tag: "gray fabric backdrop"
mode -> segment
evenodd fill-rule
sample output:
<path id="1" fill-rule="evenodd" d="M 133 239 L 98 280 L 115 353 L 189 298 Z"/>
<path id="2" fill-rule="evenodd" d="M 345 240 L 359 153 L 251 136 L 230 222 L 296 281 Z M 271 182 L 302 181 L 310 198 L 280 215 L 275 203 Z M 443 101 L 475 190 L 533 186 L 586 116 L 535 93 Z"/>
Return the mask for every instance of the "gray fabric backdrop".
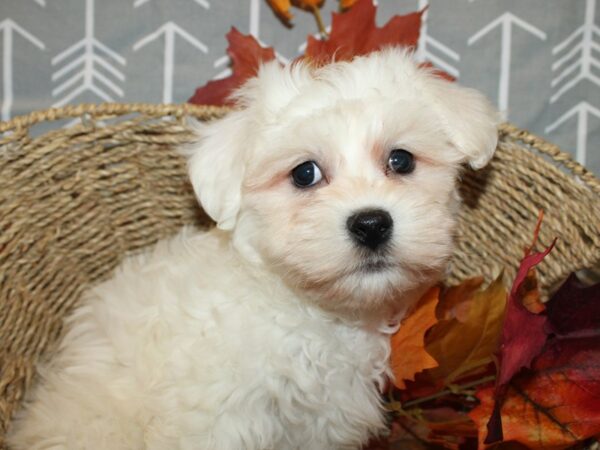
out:
<path id="1" fill-rule="evenodd" d="M 190 97 L 197 86 L 227 73 L 226 42 L 224 36 L 232 25 L 244 32 L 253 34 L 266 44 L 273 45 L 282 59 L 291 59 L 298 54 L 307 34 L 316 30 L 313 17 L 298 10 L 293 30 L 286 29 L 276 20 L 264 0 L 0 0 L 1 80 L 1 118 L 5 119 L 37 109 L 71 103 L 108 101 L 141 102 L 181 102 Z M 559 144 L 596 172 L 600 173 L 600 14 L 596 0 L 379 0 L 378 23 L 382 24 L 395 14 L 405 13 L 430 5 L 418 54 L 458 77 L 460 83 L 480 89 L 493 99 L 509 120 Z M 327 0 L 323 12 L 327 24 L 337 1 Z"/>

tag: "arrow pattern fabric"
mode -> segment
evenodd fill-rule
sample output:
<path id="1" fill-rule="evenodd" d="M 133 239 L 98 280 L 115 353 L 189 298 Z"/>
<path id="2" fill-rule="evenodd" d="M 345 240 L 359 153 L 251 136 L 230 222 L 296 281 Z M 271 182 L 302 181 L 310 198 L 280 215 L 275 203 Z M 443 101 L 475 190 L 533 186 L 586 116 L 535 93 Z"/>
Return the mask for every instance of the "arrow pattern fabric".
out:
<path id="1" fill-rule="evenodd" d="M 299 10 L 295 11 L 294 27 L 290 30 L 277 21 L 264 0 L 0 0 L 0 119 L 4 120 L 33 110 L 84 102 L 183 102 L 201 85 L 213 78 L 227 76 L 229 72 L 225 36 L 231 26 L 256 36 L 263 44 L 275 47 L 279 59 L 284 62 L 292 59 L 303 50 L 306 34 L 317 32 L 313 17 Z M 482 90 L 493 100 L 508 120 L 558 144 L 600 175 L 600 0 L 379 0 L 378 22 L 383 23 L 395 14 L 403 14 L 428 7 L 416 58 L 431 62 L 459 79 L 460 83 Z M 330 21 L 330 12 L 338 7 L 335 0 L 327 0 L 322 14 L 327 26 Z"/>

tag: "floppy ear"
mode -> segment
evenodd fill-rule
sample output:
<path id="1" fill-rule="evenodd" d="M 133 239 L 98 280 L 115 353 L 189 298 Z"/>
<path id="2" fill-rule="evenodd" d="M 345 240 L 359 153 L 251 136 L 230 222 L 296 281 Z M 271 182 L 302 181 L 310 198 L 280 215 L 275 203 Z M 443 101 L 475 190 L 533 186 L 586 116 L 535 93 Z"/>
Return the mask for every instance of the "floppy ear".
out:
<path id="1" fill-rule="evenodd" d="M 436 77 L 429 80 L 428 86 L 436 108 L 446 131 L 456 149 L 464 156 L 463 162 L 468 162 L 472 168 L 477 169 L 484 167 L 492 157 L 497 146 L 498 134 L 497 127 L 500 121 L 500 117 L 498 113 L 485 96 L 475 90 L 463 87 Z"/>
<path id="2" fill-rule="evenodd" d="M 246 146 L 250 144 L 248 140 L 246 110 L 232 112 L 222 119 L 206 124 L 194 121 L 192 125 L 199 138 L 198 142 L 182 150 L 188 157 L 188 170 L 190 179 L 196 195 L 205 212 L 217 223 L 218 228 L 225 230 L 231 230 L 235 225 L 241 202 L 241 190 L 244 174 Z"/>
<path id="3" fill-rule="evenodd" d="M 188 166 L 190 179 L 198 200 L 208 215 L 215 221 L 220 229 L 231 230 L 235 225 L 241 202 L 241 191 L 248 151 L 253 146 L 253 138 L 259 125 L 272 122 L 278 111 L 298 95 L 298 86 L 310 79 L 310 69 L 306 64 L 294 63 L 284 67 L 277 61 L 271 61 L 260 66 L 256 77 L 252 78 L 230 95 L 239 109 L 230 112 L 225 118 L 206 124 L 196 122 L 194 126 L 199 137 L 199 142 L 183 151 L 189 157 Z"/>

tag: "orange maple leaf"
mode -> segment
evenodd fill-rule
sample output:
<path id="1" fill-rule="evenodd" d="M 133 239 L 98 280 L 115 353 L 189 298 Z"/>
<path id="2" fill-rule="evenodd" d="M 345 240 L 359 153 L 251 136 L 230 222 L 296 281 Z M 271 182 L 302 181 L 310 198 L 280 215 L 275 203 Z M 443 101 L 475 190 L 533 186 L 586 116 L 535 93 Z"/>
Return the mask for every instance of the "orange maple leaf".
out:
<path id="1" fill-rule="evenodd" d="M 297 7 L 303 9 L 310 11 L 311 11 L 315 8 L 318 8 L 322 6 L 324 2 L 324 0 L 292 0 L 292 4 Z"/>
<path id="2" fill-rule="evenodd" d="M 452 384 L 458 379 L 478 369 L 485 369 L 493 360 L 493 355 L 497 350 L 499 337 L 502 326 L 506 302 L 507 291 L 502 282 L 502 277 L 499 277 L 484 290 L 474 290 L 479 280 L 468 280 L 458 287 L 448 290 L 450 304 L 460 305 L 464 309 L 469 309 L 465 312 L 460 310 L 460 316 L 450 319 L 442 320 L 433 327 L 427 337 L 426 350 L 438 361 L 439 366 L 427 372 L 427 376 L 434 380 L 442 380 L 445 385 Z M 466 299 L 464 303 L 459 302 L 460 295 L 464 295 Z M 442 297 L 440 305 L 444 304 L 446 298 Z"/>
<path id="3" fill-rule="evenodd" d="M 523 306 L 529 311 L 533 313 L 538 314 L 545 310 L 545 306 L 541 299 L 541 296 L 539 288 L 539 284 L 536 267 L 532 267 L 528 272 L 526 277 L 518 290 L 518 295 L 521 297 Z"/>
<path id="4" fill-rule="evenodd" d="M 291 0 L 267 0 L 268 4 L 276 15 L 284 22 L 288 23 L 294 18 L 290 11 L 291 7 Z"/>
<path id="5" fill-rule="evenodd" d="M 449 287 L 442 294 L 436 312 L 438 319 L 443 320 L 450 320 L 455 318 L 461 322 L 468 320 L 468 313 L 475 294 L 480 288 L 484 281 L 484 277 L 473 277 L 462 282 L 458 285 Z"/>
<path id="6" fill-rule="evenodd" d="M 320 8 L 323 4 L 325 0 L 267 0 L 268 4 L 277 16 L 286 23 L 288 23 L 294 18 L 290 11 L 292 5 L 298 8 L 308 11 L 314 11 L 315 8 Z"/>
<path id="7" fill-rule="evenodd" d="M 357 0 L 340 0 L 340 6 L 342 10 L 346 10 L 350 8 L 355 4 Z"/>
<path id="8" fill-rule="evenodd" d="M 439 287 L 433 287 L 420 300 L 413 312 L 402 321 L 400 328 L 391 338 L 391 348 L 390 365 L 395 378 L 394 385 L 401 389 L 406 388 L 404 380 L 414 380 L 415 374 L 429 368 L 437 367 L 437 363 L 425 349 L 425 334 L 437 320 L 435 313 L 440 291 Z"/>
<path id="9" fill-rule="evenodd" d="M 389 435 L 385 441 L 379 441 L 378 446 L 370 446 L 364 450 L 403 449 L 413 448 L 423 450 L 442 447 L 453 450 L 459 450 L 460 446 L 465 443 L 467 439 L 477 439 L 477 426 L 466 413 L 447 407 L 435 407 L 431 409 L 420 409 L 418 414 L 411 414 L 401 408 L 395 411 L 400 412 L 393 418 Z M 388 446 L 383 446 L 387 442 Z"/>

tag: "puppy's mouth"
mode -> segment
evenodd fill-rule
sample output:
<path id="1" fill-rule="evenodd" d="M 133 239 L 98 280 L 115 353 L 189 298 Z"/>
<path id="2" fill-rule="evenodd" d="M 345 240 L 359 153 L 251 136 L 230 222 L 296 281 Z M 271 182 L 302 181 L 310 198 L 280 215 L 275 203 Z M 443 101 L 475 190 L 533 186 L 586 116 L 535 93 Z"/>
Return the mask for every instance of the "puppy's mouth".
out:
<path id="1" fill-rule="evenodd" d="M 367 274 L 371 274 L 378 273 L 393 269 L 396 265 L 385 259 L 376 259 L 374 260 L 370 260 L 364 261 L 357 265 L 352 271 L 355 274 L 360 273 Z"/>

